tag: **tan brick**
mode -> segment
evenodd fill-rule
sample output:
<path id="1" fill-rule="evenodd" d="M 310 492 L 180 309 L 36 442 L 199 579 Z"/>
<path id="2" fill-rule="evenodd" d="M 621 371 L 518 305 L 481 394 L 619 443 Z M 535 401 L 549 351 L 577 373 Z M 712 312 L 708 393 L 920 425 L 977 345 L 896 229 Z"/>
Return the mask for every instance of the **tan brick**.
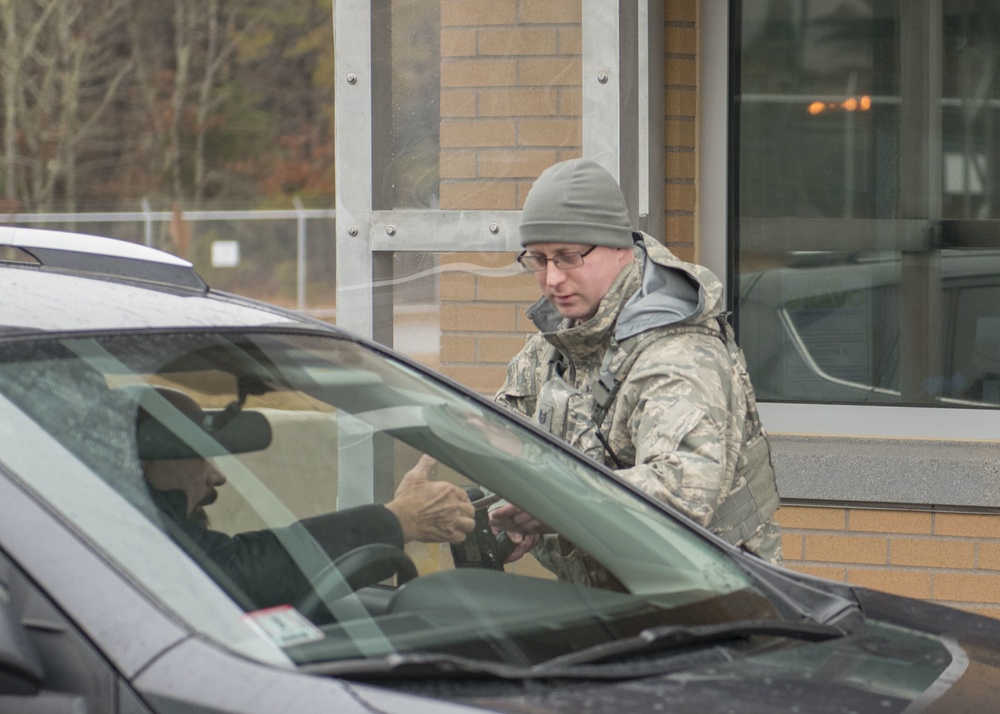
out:
<path id="1" fill-rule="evenodd" d="M 553 28 L 528 28 L 515 26 L 508 28 L 494 28 L 480 30 L 478 38 L 478 52 L 480 56 L 552 55 L 558 51 L 557 39 L 557 31 Z"/>
<path id="2" fill-rule="evenodd" d="M 698 18 L 698 0 L 667 0 L 664 5 L 664 19 L 668 22 L 696 22 Z"/>
<path id="3" fill-rule="evenodd" d="M 525 274 L 519 274 L 506 278 L 492 278 L 480 280 L 478 284 L 477 298 L 485 301 L 530 303 L 536 301 L 541 295 L 536 281 L 533 276 Z"/>
<path id="4" fill-rule="evenodd" d="M 525 345 L 525 338 L 523 334 L 517 333 L 510 336 L 483 336 L 478 338 L 478 357 L 481 363 L 492 363 L 505 365 Z"/>
<path id="5" fill-rule="evenodd" d="M 479 176 L 486 178 L 535 178 L 546 168 L 556 162 L 556 156 L 554 151 L 547 149 L 537 149 L 533 150 L 507 150 L 480 153 Z"/>
<path id="6" fill-rule="evenodd" d="M 440 66 L 441 72 L 441 84 L 443 88 L 515 86 L 517 82 L 517 61 L 505 59 L 461 59 L 442 61 Z"/>
<path id="7" fill-rule="evenodd" d="M 498 88 L 481 91 L 479 95 L 479 114 L 484 117 L 507 116 L 523 117 L 528 116 L 557 116 L 559 112 L 559 90 L 546 88 L 528 89 L 512 89 Z"/>
<path id="8" fill-rule="evenodd" d="M 529 181 L 519 181 L 517 188 L 517 208 L 519 209 L 523 207 L 526 196 L 532 185 L 532 181 L 528 180 Z"/>
<path id="9" fill-rule="evenodd" d="M 693 118 L 674 118 L 665 121 L 665 145 L 677 147 L 696 147 L 697 126 Z"/>
<path id="10" fill-rule="evenodd" d="M 1000 542 L 991 542 L 979 542 L 977 545 L 977 567 L 981 569 L 992 570 L 1000 570 Z"/>
<path id="11" fill-rule="evenodd" d="M 441 264 L 462 264 L 471 263 L 481 267 L 494 268 L 508 267 L 517 253 L 505 252 L 480 252 L 454 251 L 441 256 Z"/>
<path id="12" fill-rule="evenodd" d="M 694 59 L 669 58 L 664 63 L 664 81 L 667 86 L 678 86 L 695 87 L 697 84 L 697 65 Z"/>
<path id="13" fill-rule="evenodd" d="M 494 394 L 504 380 L 506 372 L 504 366 L 464 366 L 443 364 L 441 372 L 467 387 L 476 391 L 481 394 L 490 396 Z"/>
<path id="14" fill-rule="evenodd" d="M 936 513 L 934 517 L 934 533 L 938 535 L 945 535 L 990 538 L 1000 538 L 1000 515 L 960 514 Z"/>
<path id="15" fill-rule="evenodd" d="M 572 23 L 580 23 L 582 18 L 582 9 L 580 0 L 522 0 L 520 18 L 522 22 L 527 23 L 565 24 Z"/>
<path id="16" fill-rule="evenodd" d="M 440 190 L 440 201 L 442 210 L 506 210 L 514 208 L 514 185 L 510 183 L 471 182 L 442 184 Z"/>
<path id="17" fill-rule="evenodd" d="M 1000 603 L 1000 575 L 989 575 L 950 573 L 938 573 L 933 576 L 933 586 L 932 596 L 934 600 L 942 600 L 972 603 Z"/>
<path id="18" fill-rule="evenodd" d="M 521 146 L 568 146 L 573 147 L 582 145 L 582 122 L 573 120 L 551 119 L 549 120 L 524 120 L 519 123 L 517 135 L 517 143 Z"/>
<path id="19" fill-rule="evenodd" d="M 472 151 L 441 151 L 440 156 L 440 164 L 439 169 L 442 180 L 453 179 L 468 179 L 477 177 L 477 154 Z"/>
<path id="20" fill-rule="evenodd" d="M 668 149 L 665 156 L 665 172 L 666 178 L 674 179 L 672 178 L 695 179 L 696 175 L 696 155 L 693 151 L 672 149 Z"/>
<path id="21" fill-rule="evenodd" d="M 668 240 L 666 244 L 669 249 L 680 259 L 689 262 L 697 262 L 696 250 L 689 240 L 685 242 L 672 242 Z"/>
<path id="22" fill-rule="evenodd" d="M 928 573 L 891 570 L 872 570 L 850 569 L 847 574 L 847 581 L 852 584 L 871 589 L 908 597 L 926 599 L 930 598 L 931 592 L 931 575 Z"/>
<path id="23" fill-rule="evenodd" d="M 672 251 L 674 245 L 680 247 L 686 244 L 691 245 L 692 249 L 695 232 L 695 226 L 693 217 L 689 216 L 668 216 L 665 221 L 665 239 Z M 679 258 L 680 254 L 674 251 Z"/>
<path id="24" fill-rule="evenodd" d="M 776 515 L 776 519 L 783 528 L 823 530 L 845 530 L 847 521 L 847 514 L 844 508 L 825 508 L 801 506 L 781 506 Z"/>
<path id="25" fill-rule="evenodd" d="M 469 89 L 462 89 L 458 90 L 445 90 L 440 93 L 440 111 L 442 118 L 472 118 L 478 116 L 478 96 L 475 90 Z"/>
<path id="26" fill-rule="evenodd" d="M 469 275 L 456 273 L 442 273 L 439 278 L 439 292 L 442 300 L 454 301 L 461 300 L 467 301 L 475 298 L 475 281 L 473 277 Z"/>
<path id="27" fill-rule="evenodd" d="M 803 559 L 804 540 L 802 534 L 782 531 L 782 541 L 781 545 L 783 558 L 787 560 L 795 561 Z"/>
<path id="28" fill-rule="evenodd" d="M 888 538 L 853 536 L 806 534 L 804 556 L 806 560 L 814 562 L 828 562 L 870 564 L 887 564 L 888 550 Z"/>
<path id="29" fill-rule="evenodd" d="M 558 31 L 558 50 L 559 54 L 582 54 L 582 28 L 578 27 L 560 28 Z"/>
<path id="30" fill-rule="evenodd" d="M 985 617 L 989 617 L 997 619 L 1000 619 L 1000 606 L 967 606 L 960 609 L 962 609 Z"/>
<path id="31" fill-rule="evenodd" d="M 513 24 L 517 18 L 517 0 L 442 0 L 440 8 L 440 22 L 442 27 L 459 26 L 475 26 L 505 24 Z"/>
<path id="32" fill-rule="evenodd" d="M 972 568 L 974 564 L 975 546 L 973 542 L 953 540 L 941 540 L 895 537 L 890 540 L 890 561 L 891 565 L 916 566 L 938 568 Z"/>
<path id="33" fill-rule="evenodd" d="M 693 27 L 669 26 L 665 28 L 665 35 L 664 40 L 666 53 L 675 54 L 697 54 L 697 42 L 698 36 L 697 29 Z"/>
<path id="34" fill-rule="evenodd" d="M 537 333 L 539 328 L 529 319 L 525 313 L 525 309 L 517 310 L 517 319 L 515 327 L 515 331 L 527 335 Z"/>
<path id="35" fill-rule="evenodd" d="M 798 572 L 830 580 L 841 582 L 845 581 L 847 571 L 843 568 L 839 568 L 831 566 L 821 566 L 792 563 L 788 565 L 789 569 Z"/>
<path id="36" fill-rule="evenodd" d="M 693 184 L 668 184 L 665 188 L 665 192 L 666 206 L 667 210 L 683 210 L 692 212 L 695 210 L 697 197 L 696 188 Z"/>
<path id="37" fill-rule="evenodd" d="M 455 29 L 443 28 L 440 33 L 440 53 L 442 57 L 472 56 L 476 54 L 476 47 L 477 31 L 471 28 L 465 29 Z"/>
<path id="38" fill-rule="evenodd" d="M 441 304 L 440 312 L 441 327 L 442 331 L 485 331 L 496 332 L 513 331 L 516 319 L 514 308 L 508 305 L 459 303 Z"/>
<path id="39" fill-rule="evenodd" d="M 932 533 L 932 514 L 925 512 L 882 510 L 854 509 L 849 512 L 849 530 L 876 533 L 895 533 L 921 535 Z"/>
<path id="40" fill-rule="evenodd" d="M 582 78 L 582 67 L 580 58 L 576 56 L 566 56 L 565 58 L 549 59 L 518 59 L 519 77 L 518 85 L 523 86 L 541 86 L 545 87 L 562 86 L 580 86 Z"/>
<path id="41" fill-rule="evenodd" d="M 446 362 L 474 362 L 478 360 L 476 337 L 470 336 L 443 334 L 440 343 L 440 359 Z"/>
<path id="42" fill-rule="evenodd" d="M 516 127 L 513 120 L 490 119 L 492 120 L 458 121 L 442 122 L 440 129 L 440 143 L 442 148 L 498 147 L 515 145 Z"/>
<path id="43" fill-rule="evenodd" d="M 688 89 L 672 89 L 668 88 L 665 92 L 665 108 L 667 116 L 684 116 L 693 117 L 697 115 L 697 96 L 695 91 Z"/>
<path id="44" fill-rule="evenodd" d="M 564 87 L 559 90 L 559 94 L 558 115 L 565 117 L 578 117 L 582 115 L 582 89 L 574 87 Z"/>

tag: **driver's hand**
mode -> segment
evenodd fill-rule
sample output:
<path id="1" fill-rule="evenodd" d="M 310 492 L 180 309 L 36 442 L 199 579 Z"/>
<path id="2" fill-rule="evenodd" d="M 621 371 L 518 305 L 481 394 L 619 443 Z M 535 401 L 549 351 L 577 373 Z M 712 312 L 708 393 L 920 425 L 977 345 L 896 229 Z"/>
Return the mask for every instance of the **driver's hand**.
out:
<path id="1" fill-rule="evenodd" d="M 396 491 L 393 500 L 385 506 L 398 518 L 401 525 L 405 541 L 461 543 L 473 528 L 475 511 L 465 491 L 456 485 L 439 481 L 430 481 L 427 476 L 438 461 L 424 454 L 413 468 L 405 474 Z"/>

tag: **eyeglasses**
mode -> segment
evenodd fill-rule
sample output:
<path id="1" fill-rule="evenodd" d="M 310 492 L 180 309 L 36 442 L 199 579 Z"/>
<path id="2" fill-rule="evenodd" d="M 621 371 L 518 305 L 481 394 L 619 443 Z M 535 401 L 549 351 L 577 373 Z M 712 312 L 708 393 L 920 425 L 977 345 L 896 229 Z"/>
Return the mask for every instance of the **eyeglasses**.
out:
<path id="1" fill-rule="evenodd" d="M 592 252 L 598 246 L 594 245 L 582 252 L 567 252 L 559 253 L 551 258 L 541 255 L 524 252 L 517 257 L 517 261 L 527 270 L 535 272 L 544 271 L 550 261 L 560 270 L 567 270 L 579 267 L 584 264 L 583 258 Z"/>

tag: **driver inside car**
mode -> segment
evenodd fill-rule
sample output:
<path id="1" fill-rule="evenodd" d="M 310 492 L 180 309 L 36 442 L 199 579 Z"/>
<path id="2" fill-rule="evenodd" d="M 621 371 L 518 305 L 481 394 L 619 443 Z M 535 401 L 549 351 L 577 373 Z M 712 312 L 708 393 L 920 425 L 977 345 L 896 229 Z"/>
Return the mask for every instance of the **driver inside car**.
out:
<path id="1" fill-rule="evenodd" d="M 429 480 L 429 473 L 437 462 L 425 454 L 402 479 L 390 503 L 364 505 L 298 521 L 286 529 L 268 529 L 230 535 L 210 529 L 205 508 L 216 500 L 218 488 L 226 484 L 226 478 L 209 460 L 193 454 L 180 459 L 168 449 L 150 445 L 140 436 L 152 426 L 161 426 L 147 408 L 149 399 L 161 398 L 201 429 L 205 423 L 205 413 L 191 397 L 175 388 L 143 387 L 139 400 L 136 425 L 142 469 L 156 505 L 194 548 L 223 572 L 259 608 L 294 602 L 309 591 L 309 582 L 288 552 L 281 531 L 299 532 L 304 529 L 332 561 L 363 545 L 383 543 L 401 549 L 406 541 L 461 543 L 473 528 L 475 512 L 464 489 L 449 483 Z M 159 434 L 172 433 L 161 428 Z"/>

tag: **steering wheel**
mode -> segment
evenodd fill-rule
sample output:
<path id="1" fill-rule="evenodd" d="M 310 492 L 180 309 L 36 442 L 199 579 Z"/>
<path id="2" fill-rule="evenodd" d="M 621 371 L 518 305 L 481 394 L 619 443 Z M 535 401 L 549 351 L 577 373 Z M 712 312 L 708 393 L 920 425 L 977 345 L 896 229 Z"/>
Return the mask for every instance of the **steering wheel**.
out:
<path id="1" fill-rule="evenodd" d="M 342 598 L 359 589 L 382 581 L 395 575 L 397 579 L 397 584 L 402 585 L 418 576 L 417 569 L 410 557 L 399 547 L 381 543 L 371 543 L 356 548 L 340 556 L 311 579 L 308 590 L 296 603 L 296 608 L 307 616 L 318 612 L 326 602 Z"/>

